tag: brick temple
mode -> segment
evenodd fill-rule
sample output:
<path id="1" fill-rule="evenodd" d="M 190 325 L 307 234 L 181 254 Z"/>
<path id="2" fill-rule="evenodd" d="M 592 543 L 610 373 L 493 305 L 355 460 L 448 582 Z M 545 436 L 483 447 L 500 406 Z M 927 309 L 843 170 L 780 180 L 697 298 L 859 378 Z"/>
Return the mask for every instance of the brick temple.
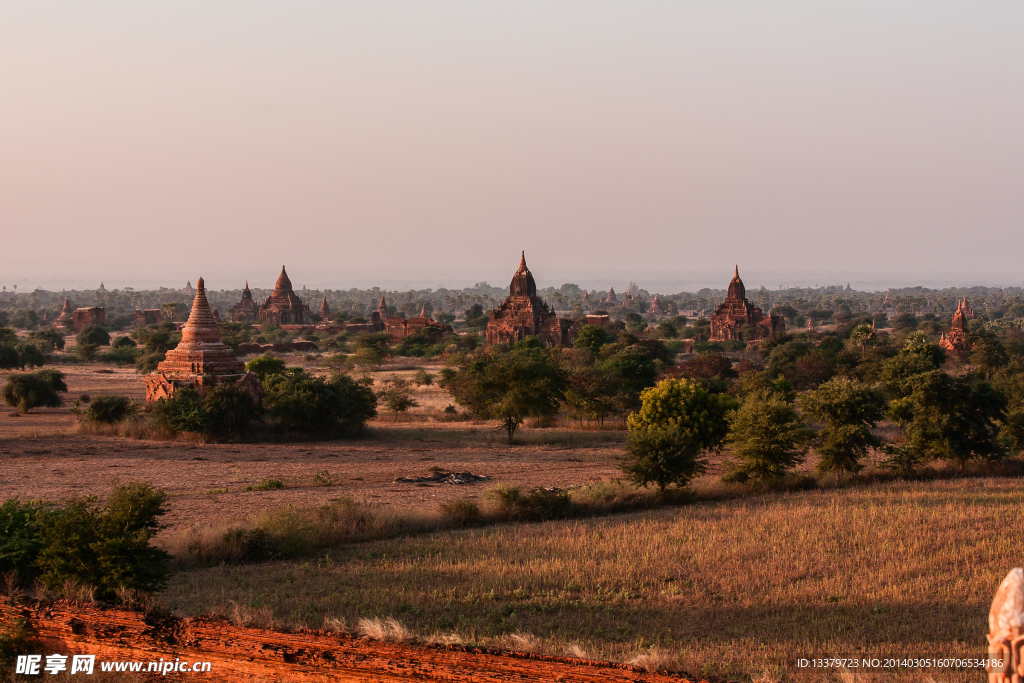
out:
<path id="1" fill-rule="evenodd" d="M 274 325 L 306 325 L 311 323 L 309 306 L 303 302 L 301 298 L 294 293 L 292 284 L 283 265 L 282 270 L 271 295 L 259 306 L 258 317 L 260 321 L 270 323 Z"/>
<path id="2" fill-rule="evenodd" d="M 63 327 L 69 329 L 73 327 L 73 309 L 69 298 L 65 296 L 65 300 L 60 314 L 53 323 L 54 327 Z"/>
<path id="3" fill-rule="evenodd" d="M 660 301 L 659 295 L 656 293 L 650 306 L 647 311 L 647 314 L 657 317 L 664 317 L 667 313 Z"/>
<path id="4" fill-rule="evenodd" d="M 72 315 L 72 320 L 73 330 L 76 334 L 86 327 L 92 325 L 105 325 L 105 309 L 102 307 L 91 307 L 79 308 L 75 310 Z"/>
<path id="5" fill-rule="evenodd" d="M 324 294 L 322 302 L 318 312 L 322 322 L 329 322 L 331 312 L 327 300 L 326 294 Z"/>
<path id="6" fill-rule="evenodd" d="M 240 301 L 231 308 L 230 314 L 232 321 L 253 321 L 257 320 L 259 312 L 259 306 L 255 303 L 250 289 L 246 280 Z"/>
<path id="7" fill-rule="evenodd" d="M 726 299 L 716 308 L 711 320 L 711 341 L 739 340 L 756 341 L 787 330 L 784 316 L 769 314 L 765 315 L 760 308 L 753 306 L 745 296 L 745 287 L 738 274 L 738 265 L 729 286 Z M 753 338 L 742 339 L 752 331 L 748 328 L 753 328 Z"/>
<path id="8" fill-rule="evenodd" d="M 974 317 L 974 310 L 969 307 L 966 297 L 958 302 L 958 306 L 952 317 L 950 333 L 941 335 L 939 343 L 941 347 L 949 353 L 961 356 L 965 356 L 969 349 L 966 338 L 967 332 L 967 320 Z"/>
<path id="9" fill-rule="evenodd" d="M 142 326 L 156 324 L 163 320 L 164 317 L 161 309 L 143 309 L 145 310 L 135 309 L 135 320 L 137 325 Z"/>
<path id="10" fill-rule="evenodd" d="M 159 363 L 156 372 L 144 377 L 147 403 L 172 396 L 177 389 L 188 388 L 199 390 L 228 381 L 241 381 L 251 393 L 258 397 L 259 383 L 255 376 L 245 372 L 244 366 L 232 350 L 221 342 L 219 330 L 206 296 L 204 279 L 200 277 L 198 281 L 193 305 L 188 318 L 181 331 L 182 339 L 176 348 L 167 352 L 165 360 Z"/>
<path id="11" fill-rule="evenodd" d="M 445 335 L 455 333 L 450 326 L 432 320 L 426 312 L 424 304 L 419 315 L 407 319 L 401 316 L 390 316 L 385 319 L 385 329 L 389 334 L 398 339 L 411 335 L 424 328 L 435 328 Z"/>
<path id="12" fill-rule="evenodd" d="M 536 295 L 536 282 L 525 262 L 525 252 L 523 252 L 518 270 L 514 273 L 510 286 L 510 294 L 498 308 L 492 310 L 486 330 L 486 348 L 499 344 L 512 344 L 528 336 L 536 336 L 545 346 L 566 345 L 568 330 L 572 321 L 560 319 L 552 308 Z"/>

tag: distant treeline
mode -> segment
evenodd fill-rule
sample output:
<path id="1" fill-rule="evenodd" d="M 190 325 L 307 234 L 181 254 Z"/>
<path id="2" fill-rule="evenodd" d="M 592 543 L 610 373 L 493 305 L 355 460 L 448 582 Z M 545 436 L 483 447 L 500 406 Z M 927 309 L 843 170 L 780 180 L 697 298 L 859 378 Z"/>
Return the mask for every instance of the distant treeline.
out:
<path id="1" fill-rule="evenodd" d="M 990 320 L 1024 317 L 1024 289 L 988 287 L 933 289 L 916 287 L 877 292 L 846 291 L 842 285 L 819 288 L 793 288 L 778 290 L 749 289 L 746 296 L 754 305 L 786 316 L 790 325 L 804 326 L 809 319 L 817 323 L 840 322 L 856 315 L 869 314 L 880 319 L 904 313 L 950 317 L 962 297 L 968 297 L 976 315 Z M 66 295 L 74 307 L 105 306 L 108 329 L 122 329 L 133 324 L 135 309 L 163 309 L 170 319 L 186 319 L 194 296 L 182 290 L 162 289 L 137 291 L 127 288 L 107 291 L 88 290 L 13 292 L 0 292 L 0 324 L 30 329 L 43 325 L 43 313 L 50 321 L 58 317 Z M 417 315 L 423 308 L 436 319 L 464 320 L 468 310 L 487 312 L 504 300 L 508 289 L 483 282 L 470 288 L 387 291 L 378 288 L 339 290 L 297 289 L 297 293 L 316 312 L 325 293 L 335 321 L 370 317 L 384 294 L 391 314 Z M 575 315 L 602 310 L 623 321 L 629 313 L 646 314 L 654 294 L 638 288 L 631 303 L 624 303 L 625 291 L 617 293 L 620 305 L 603 304 L 607 291 L 589 290 L 588 304 L 583 304 L 584 289 L 569 283 L 537 290 L 539 295 L 564 315 Z M 706 289 L 660 295 L 660 300 L 670 317 L 681 314 L 693 317 L 709 314 L 725 296 L 725 289 Z M 241 290 L 206 290 L 210 303 L 227 321 L 231 309 L 241 298 Z M 272 289 L 252 288 L 253 298 L 258 302 L 270 294 Z"/>

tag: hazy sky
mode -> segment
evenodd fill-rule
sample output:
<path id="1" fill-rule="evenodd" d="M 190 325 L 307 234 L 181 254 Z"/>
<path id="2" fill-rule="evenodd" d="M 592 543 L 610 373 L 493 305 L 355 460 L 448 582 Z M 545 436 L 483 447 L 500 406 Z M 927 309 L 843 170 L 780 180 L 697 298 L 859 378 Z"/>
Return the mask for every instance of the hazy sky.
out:
<path id="1" fill-rule="evenodd" d="M 285 262 L 296 286 L 333 287 L 507 283 L 523 248 L 539 283 L 623 287 L 629 279 L 655 291 L 726 285 L 736 262 L 749 286 L 789 284 L 1022 284 L 1024 243 L 1024 2 L 864 1 L 848 2 L 528 1 L 404 2 L 56 2 L 4 0 L 0 13 L 0 284 L 36 287 L 182 285 L 202 274 L 214 289 L 271 284 Z"/>

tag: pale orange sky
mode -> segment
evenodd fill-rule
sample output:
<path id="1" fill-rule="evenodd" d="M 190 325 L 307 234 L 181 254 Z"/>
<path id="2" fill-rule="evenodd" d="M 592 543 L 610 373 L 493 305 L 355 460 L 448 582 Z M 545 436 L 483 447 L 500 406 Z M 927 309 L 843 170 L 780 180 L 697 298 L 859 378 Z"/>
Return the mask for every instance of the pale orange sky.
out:
<path id="1" fill-rule="evenodd" d="M 639 284 L 660 291 L 726 284 L 736 262 L 750 284 L 1024 284 L 1019 262 L 1024 242 L 1024 6 L 1019 2 L 550 2 L 51 2 L 33 0 L 0 5 L 0 283 L 22 287 L 180 285 L 202 273 L 213 288 L 272 283 L 284 261 L 298 286 L 332 287 L 507 283 L 523 248 L 540 283 Z"/>

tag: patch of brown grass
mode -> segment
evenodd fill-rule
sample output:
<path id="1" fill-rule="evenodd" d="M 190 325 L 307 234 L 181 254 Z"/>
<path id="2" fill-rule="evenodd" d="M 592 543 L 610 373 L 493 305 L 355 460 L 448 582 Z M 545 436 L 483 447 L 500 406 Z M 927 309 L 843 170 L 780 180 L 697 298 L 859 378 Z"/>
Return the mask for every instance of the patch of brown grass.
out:
<path id="1" fill-rule="evenodd" d="M 137 440 L 172 441 L 176 440 L 188 443 L 206 443 L 199 434 L 183 434 L 179 435 L 172 431 L 158 426 L 147 420 L 126 420 L 111 424 L 96 422 L 84 421 L 79 424 L 77 430 L 79 434 L 95 436 L 121 437 Z"/>
<path id="2" fill-rule="evenodd" d="M 327 616 L 352 622 L 392 617 L 414 633 L 449 633 L 466 641 L 509 648 L 516 636 L 530 635 L 532 649 L 562 656 L 573 645 L 595 657 L 625 661 L 644 656 L 643 666 L 656 668 L 674 659 L 685 672 L 744 680 L 793 680 L 795 658 L 815 654 L 860 654 L 920 656 L 982 654 L 986 617 L 991 597 L 1007 569 L 1020 564 L 1019 546 L 1010 533 L 1024 500 L 1024 482 L 1011 478 L 879 484 L 860 488 L 790 492 L 603 518 L 450 531 L 336 548 L 320 560 L 216 567 L 177 574 L 162 599 L 181 614 L 202 614 L 228 602 L 269 608 L 280 624 L 319 627 Z M 871 680 L 907 680 L 911 673 L 874 675 Z M 935 674 L 942 681 L 973 680 L 966 674 Z"/>

